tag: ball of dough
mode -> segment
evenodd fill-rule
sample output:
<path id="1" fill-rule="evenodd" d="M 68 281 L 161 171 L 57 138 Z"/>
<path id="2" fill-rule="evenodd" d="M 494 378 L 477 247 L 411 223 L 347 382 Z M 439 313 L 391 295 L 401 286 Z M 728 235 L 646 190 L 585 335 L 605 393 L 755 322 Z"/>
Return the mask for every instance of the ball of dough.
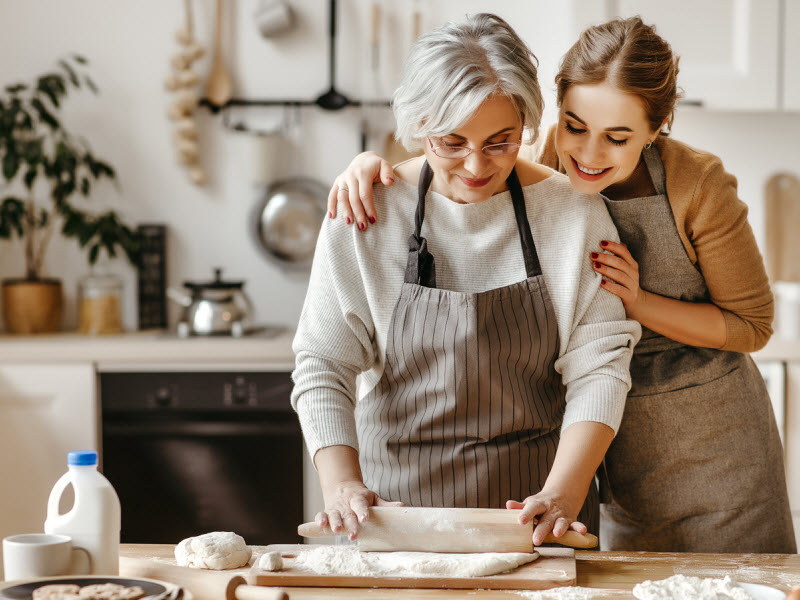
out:
<path id="1" fill-rule="evenodd" d="M 175 547 L 175 555 L 178 565 L 199 568 L 221 570 L 238 568 L 246 565 L 253 553 L 242 537 L 232 532 L 212 532 L 183 540 Z"/>
<path id="2" fill-rule="evenodd" d="M 276 551 L 271 551 L 262 555 L 259 559 L 256 565 L 260 569 L 268 571 L 280 571 L 283 567 L 283 561 L 280 553 Z"/>

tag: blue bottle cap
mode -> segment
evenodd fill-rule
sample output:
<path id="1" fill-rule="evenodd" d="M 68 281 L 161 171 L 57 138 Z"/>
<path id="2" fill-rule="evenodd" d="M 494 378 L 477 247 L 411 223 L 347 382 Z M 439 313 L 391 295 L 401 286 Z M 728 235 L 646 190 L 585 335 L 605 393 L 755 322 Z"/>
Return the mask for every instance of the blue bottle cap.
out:
<path id="1" fill-rule="evenodd" d="M 70 451 L 68 454 L 68 466 L 76 466 L 97 465 L 98 461 L 98 454 L 94 451 Z"/>

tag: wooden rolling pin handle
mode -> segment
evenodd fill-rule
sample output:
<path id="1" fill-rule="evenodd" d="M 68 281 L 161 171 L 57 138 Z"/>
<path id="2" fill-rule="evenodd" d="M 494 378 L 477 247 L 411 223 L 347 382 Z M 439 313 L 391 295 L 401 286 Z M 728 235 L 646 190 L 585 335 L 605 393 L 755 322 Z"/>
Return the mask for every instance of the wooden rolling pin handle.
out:
<path id="1" fill-rule="evenodd" d="M 288 600 L 288 595 L 282 590 L 275 588 L 248 585 L 243 577 L 239 576 L 235 576 L 228 583 L 225 594 L 225 600 Z"/>
<path id="2" fill-rule="evenodd" d="M 565 546 L 582 549 L 587 549 L 596 547 L 598 543 L 598 538 L 592 534 L 588 533 L 582 534 L 575 531 L 569 530 L 560 537 L 555 537 L 552 533 L 547 535 L 544 541 L 546 543 L 554 543 Z"/>

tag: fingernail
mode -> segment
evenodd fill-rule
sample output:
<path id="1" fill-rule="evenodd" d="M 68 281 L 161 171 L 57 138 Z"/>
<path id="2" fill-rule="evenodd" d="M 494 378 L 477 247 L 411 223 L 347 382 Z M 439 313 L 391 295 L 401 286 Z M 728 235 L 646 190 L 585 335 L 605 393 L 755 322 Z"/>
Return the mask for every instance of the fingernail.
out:
<path id="1" fill-rule="evenodd" d="M 601 241 L 600 244 L 602 247 L 606 247 L 608 245 L 608 241 Z"/>
<path id="2" fill-rule="evenodd" d="M 593 259 L 593 260 L 598 258 L 599 254 L 595 252 L 592 252 L 590 255 L 591 259 Z"/>
<path id="3" fill-rule="evenodd" d="M 377 221 L 376 220 L 374 216 L 369 216 L 369 222 L 373 224 Z"/>
<path id="4" fill-rule="evenodd" d="M 395 181 L 393 177 L 390 177 L 388 178 L 390 182 L 394 182 Z"/>
<path id="5" fill-rule="evenodd" d="M 334 213 L 330 212 L 328 213 L 328 217 L 332 219 L 333 218 L 333 214 Z"/>
<path id="6" fill-rule="evenodd" d="M 362 231 L 366 228 L 366 224 L 361 222 L 359 222 L 358 225 L 359 230 L 363 230 Z"/>
<path id="7" fill-rule="evenodd" d="M 347 217 L 346 220 L 346 224 L 349 225 L 352 223 L 352 219 L 349 217 Z"/>
<path id="8" fill-rule="evenodd" d="M 598 262 L 594 262 L 594 267 L 596 268 L 600 268 L 601 266 L 602 265 Z"/>
<path id="9" fill-rule="evenodd" d="M 601 285 L 606 285 L 606 283 L 607 283 L 605 279 L 601 279 Z"/>

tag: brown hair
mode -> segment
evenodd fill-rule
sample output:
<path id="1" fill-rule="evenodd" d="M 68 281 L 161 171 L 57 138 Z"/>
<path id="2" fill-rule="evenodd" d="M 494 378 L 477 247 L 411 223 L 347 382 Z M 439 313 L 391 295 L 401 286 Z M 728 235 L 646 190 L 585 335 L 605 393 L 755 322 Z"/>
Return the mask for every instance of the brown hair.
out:
<path id="1" fill-rule="evenodd" d="M 563 57 L 559 71 L 555 79 L 557 87 L 557 100 L 560 105 L 569 87 L 574 84 L 595 84 L 607 81 L 623 91 L 637 96 L 642 100 L 652 131 L 659 130 L 666 118 L 671 128 L 676 103 L 681 94 L 677 87 L 677 79 L 679 58 L 673 54 L 669 43 L 657 34 L 653 26 L 646 25 L 638 15 L 624 19 L 617 19 L 588 28 L 582 32 L 578 40 Z"/>

